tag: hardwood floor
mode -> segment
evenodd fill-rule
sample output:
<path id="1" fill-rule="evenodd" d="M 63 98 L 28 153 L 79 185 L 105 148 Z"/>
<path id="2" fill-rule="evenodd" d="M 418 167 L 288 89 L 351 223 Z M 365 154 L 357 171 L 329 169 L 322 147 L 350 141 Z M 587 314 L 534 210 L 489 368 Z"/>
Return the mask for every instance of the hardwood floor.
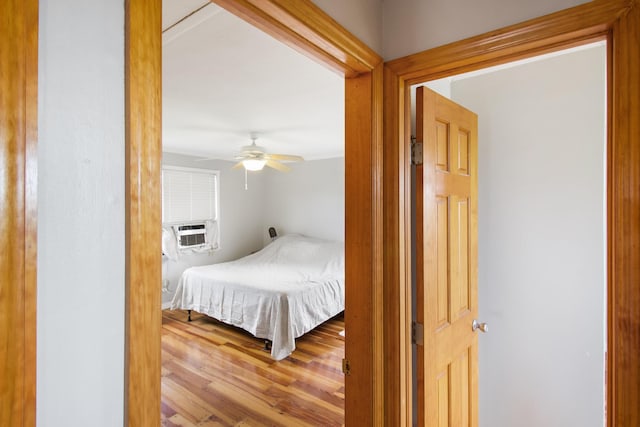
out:
<path id="1" fill-rule="evenodd" d="M 344 318 L 340 316 L 330 320 L 296 340 L 296 351 L 283 361 L 274 361 L 264 349 L 264 342 L 241 330 L 193 312 L 193 321 L 188 324 L 186 311 L 165 311 L 162 320 L 162 426 L 340 426 L 344 424 L 344 381 L 341 365 L 344 354 L 344 338 L 338 334 L 344 329 Z"/>

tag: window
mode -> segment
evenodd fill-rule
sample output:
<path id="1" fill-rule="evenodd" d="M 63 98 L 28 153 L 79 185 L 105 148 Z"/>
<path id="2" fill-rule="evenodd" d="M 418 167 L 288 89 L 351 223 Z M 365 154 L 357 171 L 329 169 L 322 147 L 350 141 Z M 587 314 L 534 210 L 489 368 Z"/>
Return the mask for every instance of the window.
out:
<path id="1" fill-rule="evenodd" d="M 215 249 L 219 247 L 218 229 L 219 225 L 219 172 L 213 170 L 164 166 L 162 170 L 162 222 L 165 229 L 171 228 L 175 237 L 178 249 Z"/>
<path id="2" fill-rule="evenodd" d="M 210 170 L 172 167 L 164 166 L 162 172 L 162 223 L 167 224 L 185 223 L 194 221 L 218 220 L 218 184 L 219 172 Z"/>

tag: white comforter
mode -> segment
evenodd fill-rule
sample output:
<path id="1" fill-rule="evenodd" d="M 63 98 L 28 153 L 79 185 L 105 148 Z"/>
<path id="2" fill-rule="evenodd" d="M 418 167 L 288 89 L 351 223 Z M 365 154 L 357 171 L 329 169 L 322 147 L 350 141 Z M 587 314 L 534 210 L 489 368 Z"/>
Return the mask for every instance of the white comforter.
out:
<path id="1" fill-rule="evenodd" d="M 190 309 L 199 312 L 229 324 L 243 328 L 257 337 L 272 340 L 271 356 L 278 361 L 286 357 L 295 349 L 295 339 L 344 310 L 344 243 L 315 239 L 298 235 L 288 235 L 279 238 L 259 252 L 232 262 L 189 268 L 182 275 L 170 308 Z"/>

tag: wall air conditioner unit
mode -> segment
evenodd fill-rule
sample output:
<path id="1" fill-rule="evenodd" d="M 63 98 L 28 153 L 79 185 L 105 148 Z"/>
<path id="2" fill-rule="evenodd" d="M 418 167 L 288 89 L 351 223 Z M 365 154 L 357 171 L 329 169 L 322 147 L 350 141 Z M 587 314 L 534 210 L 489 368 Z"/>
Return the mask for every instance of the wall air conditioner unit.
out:
<path id="1" fill-rule="evenodd" d="M 174 227 L 179 249 L 185 249 L 190 248 L 190 249 L 203 247 L 208 245 L 207 230 L 206 225 L 203 221 L 202 223 L 196 223 L 174 226 Z"/>

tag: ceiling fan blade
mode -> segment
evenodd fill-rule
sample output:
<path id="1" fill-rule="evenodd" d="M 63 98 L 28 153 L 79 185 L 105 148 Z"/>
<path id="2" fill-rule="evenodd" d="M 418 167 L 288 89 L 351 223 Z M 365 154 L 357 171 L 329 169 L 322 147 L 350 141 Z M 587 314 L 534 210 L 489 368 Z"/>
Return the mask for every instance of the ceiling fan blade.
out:
<path id="1" fill-rule="evenodd" d="M 241 162 L 239 162 L 235 164 L 232 168 L 233 169 L 237 169 L 242 167 L 243 165 L 243 163 Z"/>
<path id="2" fill-rule="evenodd" d="M 291 168 L 274 160 L 267 160 L 265 165 L 275 169 L 283 172 L 287 172 L 291 170 Z"/>
<path id="3" fill-rule="evenodd" d="M 211 157 L 204 157 L 202 158 L 198 158 L 194 160 L 196 161 L 203 161 L 214 160 L 217 158 Z"/>
<path id="4" fill-rule="evenodd" d="M 304 161 L 304 158 L 300 156 L 295 155 L 277 154 L 266 154 L 265 156 L 272 160 L 289 161 Z"/>

